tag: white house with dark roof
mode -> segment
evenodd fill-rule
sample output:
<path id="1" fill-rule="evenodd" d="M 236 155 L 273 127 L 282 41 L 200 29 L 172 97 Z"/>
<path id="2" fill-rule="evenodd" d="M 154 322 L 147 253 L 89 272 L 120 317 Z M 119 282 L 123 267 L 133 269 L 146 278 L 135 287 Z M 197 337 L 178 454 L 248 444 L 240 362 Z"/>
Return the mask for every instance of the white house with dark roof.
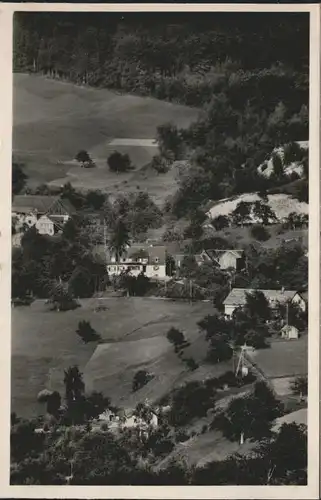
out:
<path id="1" fill-rule="evenodd" d="M 296 303 L 301 309 L 304 313 L 306 311 L 307 305 L 305 301 L 299 292 L 295 291 L 285 290 L 267 290 L 261 289 L 257 290 L 253 289 L 237 288 L 233 288 L 225 299 L 223 303 L 224 307 L 224 311 L 227 316 L 232 316 L 234 310 L 240 307 L 244 307 L 246 303 L 246 295 L 253 292 L 258 291 L 262 292 L 265 296 L 269 302 L 271 308 L 276 307 L 278 303 L 284 304 L 288 302 Z"/>
<path id="2" fill-rule="evenodd" d="M 12 216 L 16 221 L 16 229 L 18 230 L 25 224 L 29 227 L 35 226 L 40 234 L 45 234 L 52 235 L 66 223 L 75 211 L 69 200 L 62 199 L 58 196 L 28 195 L 17 195 L 13 198 L 12 207 Z"/>
<path id="3" fill-rule="evenodd" d="M 127 249 L 126 253 L 122 255 L 119 262 L 117 264 L 115 256 L 111 255 L 107 255 L 107 270 L 110 276 L 115 276 L 119 275 L 123 272 L 128 271 L 131 275 L 136 276 L 142 273 L 148 278 L 165 279 L 166 277 L 166 251 L 165 246 L 159 245 L 138 245 L 140 246 L 134 245 Z"/>

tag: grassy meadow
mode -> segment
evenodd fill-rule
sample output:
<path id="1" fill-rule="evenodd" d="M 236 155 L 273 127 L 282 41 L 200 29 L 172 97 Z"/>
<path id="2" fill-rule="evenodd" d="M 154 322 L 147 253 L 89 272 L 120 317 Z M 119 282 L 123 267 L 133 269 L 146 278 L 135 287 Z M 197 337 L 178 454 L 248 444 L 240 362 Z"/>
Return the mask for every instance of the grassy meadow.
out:
<path id="1" fill-rule="evenodd" d="M 204 378 L 207 371 L 213 373 L 213 367 L 201 368 L 195 372 L 189 372 L 165 337 L 169 327 L 174 326 L 181 329 L 191 344 L 186 353 L 186 357 L 192 356 L 197 362 L 204 358 L 206 351 L 206 343 L 196 324 L 202 318 L 213 311 L 213 306 L 209 303 L 196 303 L 192 305 L 186 302 L 177 302 L 139 298 L 117 298 L 106 300 L 107 310 L 95 313 L 94 309 L 98 301 L 94 299 L 82 300 L 82 307 L 72 311 L 58 313 L 48 310 L 43 301 L 36 301 L 29 307 L 19 307 L 12 309 L 12 410 L 27 417 L 42 411 L 36 400 L 38 392 L 44 388 L 60 390 L 63 394 L 63 370 L 73 364 L 77 364 L 83 373 L 88 390 L 101 390 L 106 394 L 129 406 L 142 398 L 160 396 L 174 385 L 174 379 L 178 382 L 194 377 Z M 76 332 L 80 320 L 88 320 L 102 338 L 102 344 L 92 343 L 84 346 Z M 134 373 L 144 366 L 156 375 L 150 385 L 135 393 L 134 400 L 131 391 L 131 385 Z"/>
<path id="2" fill-rule="evenodd" d="M 166 188 L 173 186 L 173 172 L 161 177 L 165 185 L 159 187 L 159 181 L 156 171 L 148 169 L 140 172 L 157 152 L 157 148 L 145 139 L 155 139 L 157 127 L 162 124 L 171 121 L 179 127 L 186 127 L 198 117 L 198 109 L 162 101 L 153 98 L 115 93 L 105 89 L 97 89 L 81 87 L 66 82 L 50 80 L 36 75 L 14 74 L 13 101 L 13 152 L 15 157 L 26 165 L 29 185 L 34 186 L 44 182 L 58 187 L 69 181 L 78 189 L 100 189 L 108 191 L 136 189 L 139 184 L 141 189 L 147 189 L 153 197 L 163 199 Z M 116 149 L 122 153 L 129 153 L 135 168 L 132 172 L 120 175 L 111 173 L 106 165 L 107 157 Z M 97 166 L 95 169 L 81 169 L 73 159 L 80 149 L 87 149 Z M 123 143 L 119 145 L 111 144 L 115 139 L 129 139 Z M 141 145 L 132 143 L 131 139 L 142 139 Z"/>

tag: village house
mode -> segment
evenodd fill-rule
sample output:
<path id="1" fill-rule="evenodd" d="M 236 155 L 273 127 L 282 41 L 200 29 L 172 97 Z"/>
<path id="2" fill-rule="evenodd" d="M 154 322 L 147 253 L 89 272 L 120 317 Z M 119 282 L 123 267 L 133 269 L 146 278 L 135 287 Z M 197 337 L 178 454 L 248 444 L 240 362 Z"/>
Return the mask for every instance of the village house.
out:
<path id="1" fill-rule="evenodd" d="M 134 245 L 127 248 L 127 250 L 121 257 L 118 264 L 114 255 L 107 255 L 107 271 L 110 276 L 115 276 L 119 275 L 123 272 L 128 272 L 133 276 L 137 276 L 142 273 L 148 278 L 165 279 L 166 277 L 166 251 L 165 246 L 159 245 L 138 245 L 140 246 Z"/>
<path id="2" fill-rule="evenodd" d="M 261 289 L 259 290 L 239 288 L 233 288 L 223 302 L 225 315 L 229 316 L 231 317 L 235 309 L 239 307 L 244 307 L 246 303 L 246 294 L 251 293 L 258 291 L 263 292 L 265 296 L 269 302 L 271 308 L 275 308 L 278 303 L 283 304 L 289 303 L 294 303 L 298 305 L 303 312 L 305 312 L 307 308 L 307 305 L 305 301 L 302 297 L 299 292 L 295 291 L 283 290 L 265 290 Z"/>
<path id="3" fill-rule="evenodd" d="M 290 340 L 293 339 L 298 339 L 299 337 L 299 330 L 295 327 L 296 326 L 285 324 L 281 330 L 281 338 Z"/>
<path id="4" fill-rule="evenodd" d="M 204 250 L 202 254 L 205 259 L 209 259 L 222 270 L 225 270 L 230 268 L 236 271 L 242 271 L 245 267 L 246 263 L 244 251 L 236 249 L 231 249 L 219 250 L 212 249 L 208 250 Z"/>
<path id="5" fill-rule="evenodd" d="M 34 226 L 40 234 L 52 235 L 61 230 L 63 226 L 69 219 L 75 211 L 74 208 L 68 200 L 62 199 L 58 196 L 23 195 L 18 195 L 14 197 L 12 205 L 12 218 L 15 222 L 16 231 L 19 231 L 25 224 L 30 228 Z"/>

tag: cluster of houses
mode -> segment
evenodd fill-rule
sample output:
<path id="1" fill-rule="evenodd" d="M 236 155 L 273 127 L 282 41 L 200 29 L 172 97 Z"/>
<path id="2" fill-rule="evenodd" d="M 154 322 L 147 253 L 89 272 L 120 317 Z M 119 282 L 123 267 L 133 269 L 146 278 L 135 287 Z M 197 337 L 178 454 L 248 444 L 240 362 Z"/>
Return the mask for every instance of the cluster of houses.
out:
<path id="1" fill-rule="evenodd" d="M 69 201 L 58 196 L 22 195 L 14 196 L 12 208 L 12 217 L 15 224 L 16 233 L 13 237 L 13 244 L 19 245 L 19 234 L 21 236 L 23 227 L 35 227 L 40 234 L 52 236 L 62 231 L 63 226 L 74 214 L 75 210 Z M 171 276 L 178 279 L 186 255 L 181 253 L 173 253 L 175 271 L 167 268 L 166 263 L 167 249 L 163 244 L 131 244 L 117 262 L 115 256 L 104 247 L 105 258 L 108 274 L 115 277 L 125 271 L 136 277 L 142 273 L 149 278 L 159 280 L 166 280 Z M 222 250 L 210 249 L 194 255 L 195 261 L 199 266 L 205 263 L 209 263 L 223 270 L 231 269 L 237 272 L 242 271 L 246 266 L 246 260 L 244 251 L 240 249 L 226 249 Z M 296 291 L 282 290 L 261 290 L 268 300 L 272 309 L 279 303 L 283 304 L 291 302 L 296 303 L 302 311 L 306 311 L 307 305 L 307 296 Z M 227 317 L 231 317 L 236 308 L 244 306 L 246 302 L 246 294 L 253 290 L 241 288 L 233 288 L 223 302 L 224 312 Z M 285 324 L 281 333 L 284 338 L 296 338 L 300 335 L 295 327 Z"/>
<path id="2" fill-rule="evenodd" d="M 20 242 L 19 236 L 23 233 L 24 227 L 28 228 L 35 227 L 39 234 L 52 236 L 62 231 L 63 226 L 72 216 L 76 211 L 69 201 L 58 196 L 24 195 L 16 195 L 13 200 L 12 207 L 12 218 L 15 228 L 16 236 L 13 240 L 13 244 L 17 246 Z"/>

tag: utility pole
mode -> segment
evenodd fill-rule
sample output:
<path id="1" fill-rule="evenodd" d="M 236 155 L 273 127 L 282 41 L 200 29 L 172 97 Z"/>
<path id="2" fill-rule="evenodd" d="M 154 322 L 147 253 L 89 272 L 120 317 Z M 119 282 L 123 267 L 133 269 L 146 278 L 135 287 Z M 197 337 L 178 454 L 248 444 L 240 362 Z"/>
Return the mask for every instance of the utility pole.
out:
<path id="1" fill-rule="evenodd" d="M 288 319 L 289 313 L 289 305 L 287 301 L 286 306 L 286 324 L 288 327 L 288 321 L 289 317 Z"/>

